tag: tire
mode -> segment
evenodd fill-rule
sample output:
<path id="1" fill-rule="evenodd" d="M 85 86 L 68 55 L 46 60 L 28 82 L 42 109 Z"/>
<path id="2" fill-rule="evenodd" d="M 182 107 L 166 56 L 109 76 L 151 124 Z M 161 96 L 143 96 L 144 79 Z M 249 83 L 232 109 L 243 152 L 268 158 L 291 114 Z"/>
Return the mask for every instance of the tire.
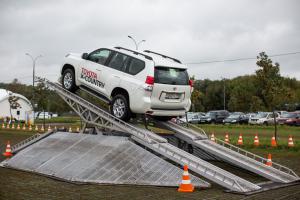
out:
<path id="1" fill-rule="evenodd" d="M 131 112 L 129 106 L 129 102 L 128 97 L 122 94 L 118 94 L 114 96 L 110 105 L 110 110 L 111 114 L 121 120 L 125 121 L 129 121 L 131 117 Z"/>
<path id="2" fill-rule="evenodd" d="M 263 124 L 267 126 L 268 126 L 268 122 L 264 122 Z"/>
<path id="3" fill-rule="evenodd" d="M 75 74 L 73 70 L 71 69 L 68 69 L 64 70 L 62 77 L 62 84 L 63 88 L 71 92 L 74 92 L 78 89 L 75 83 Z"/>

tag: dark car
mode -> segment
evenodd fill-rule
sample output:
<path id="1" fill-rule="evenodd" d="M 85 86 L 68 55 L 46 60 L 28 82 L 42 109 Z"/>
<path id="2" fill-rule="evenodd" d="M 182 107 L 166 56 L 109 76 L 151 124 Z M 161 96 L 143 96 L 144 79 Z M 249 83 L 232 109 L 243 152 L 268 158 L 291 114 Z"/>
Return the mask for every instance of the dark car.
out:
<path id="1" fill-rule="evenodd" d="M 300 112 L 292 112 L 294 113 L 289 113 L 291 114 L 289 119 L 287 119 L 284 123 L 284 124 L 289 125 L 299 126 L 300 124 Z"/>
<path id="2" fill-rule="evenodd" d="M 282 125 L 285 124 L 286 121 L 290 119 L 292 119 L 296 117 L 297 117 L 297 113 L 292 113 L 293 112 L 289 113 L 285 113 L 281 115 L 276 119 L 278 124 Z"/>
<path id="3" fill-rule="evenodd" d="M 204 116 L 200 117 L 200 119 L 199 123 L 223 123 L 223 120 L 229 116 L 229 112 L 225 110 L 216 110 L 214 111 L 210 111 Z"/>
<path id="4" fill-rule="evenodd" d="M 230 114 L 227 118 L 226 117 L 223 121 L 224 124 L 246 124 L 248 123 L 248 119 L 249 119 L 245 114 L 239 113 L 234 113 Z"/>

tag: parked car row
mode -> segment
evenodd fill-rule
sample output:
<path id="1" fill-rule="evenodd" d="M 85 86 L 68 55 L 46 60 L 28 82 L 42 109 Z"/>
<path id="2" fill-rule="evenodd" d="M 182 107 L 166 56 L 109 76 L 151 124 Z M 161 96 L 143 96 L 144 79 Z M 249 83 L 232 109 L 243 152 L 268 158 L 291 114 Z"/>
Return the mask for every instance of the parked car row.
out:
<path id="1" fill-rule="evenodd" d="M 205 123 L 206 124 L 214 123 L 225 124 L 239 124 L 262 125 L 270 125 L 274 124 L 274 116 L 278 124 L 294 125 L 296 126 L 300 125 L 300 111 L 290 112 L 282 111 L 274 112 L 264 112 L 250 113 L 234 112 L 230 113 L 225 110 L 213 110 L 215 111 L 210 111 L 206 113 L 198 112 L 191 112 L 187 113 L 186 117 L 181 117 L 181 121 L 197 124 Z M 274 115 L 275 112 L 275 117 Z"/>
<path id="2" fill-rule="evenodd" d="M 58 114 L 49 112 L 35 112 L 35 119 L 50 119 L 54 117 L 58 117 Z"/>

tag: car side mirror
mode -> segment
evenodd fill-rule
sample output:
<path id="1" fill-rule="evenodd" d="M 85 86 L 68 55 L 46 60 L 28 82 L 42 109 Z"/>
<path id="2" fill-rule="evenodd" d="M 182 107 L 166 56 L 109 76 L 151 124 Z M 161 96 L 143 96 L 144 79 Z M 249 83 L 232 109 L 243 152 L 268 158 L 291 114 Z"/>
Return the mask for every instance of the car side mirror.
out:
<path id="1" fill-rule="evenodd" d="M 87 59 L 88 57 L 88 53 L 83 53 L 82 55 L 82 59 Z"/>

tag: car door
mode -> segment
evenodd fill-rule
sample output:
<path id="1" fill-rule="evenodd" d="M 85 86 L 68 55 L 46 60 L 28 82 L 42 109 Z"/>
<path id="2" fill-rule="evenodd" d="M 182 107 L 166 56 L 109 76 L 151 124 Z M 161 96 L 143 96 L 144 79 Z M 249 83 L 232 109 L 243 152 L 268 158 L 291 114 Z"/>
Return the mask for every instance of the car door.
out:
<path id="1" fill-rule="evenodd" d="M 107 74 L 106 78 L 109 80 L 109 83 L 105 89 L 107 94 L 111 94 L 112 90 L 115 88 L 120 86 L 120 83 L 122 79 L 122 88 L 126 89 L 125 82 L 124 82 L 128 76 L 128 75 L 125 71 L 126 66 L 127 66 L 131 59 L 130 57 L 122 53 L 118 52 L 113 52 L 112 55 L 106 68 Z"/>
<path id="2" fill-rule="evenodd" d="M 77 78 L 85 85 L 106 96 L 105 87 L 107 82 L 106 78 L 107 76 L 106 69 L 105 65 L 106 65 L 109 59 L 111 54 L 111 50 L 105 49 L 99 49 L 94 51 L 89 54 L 86 60 L 83 60 L 80 66 L 80 73 L 78 73 L 78 77 Z"/>

